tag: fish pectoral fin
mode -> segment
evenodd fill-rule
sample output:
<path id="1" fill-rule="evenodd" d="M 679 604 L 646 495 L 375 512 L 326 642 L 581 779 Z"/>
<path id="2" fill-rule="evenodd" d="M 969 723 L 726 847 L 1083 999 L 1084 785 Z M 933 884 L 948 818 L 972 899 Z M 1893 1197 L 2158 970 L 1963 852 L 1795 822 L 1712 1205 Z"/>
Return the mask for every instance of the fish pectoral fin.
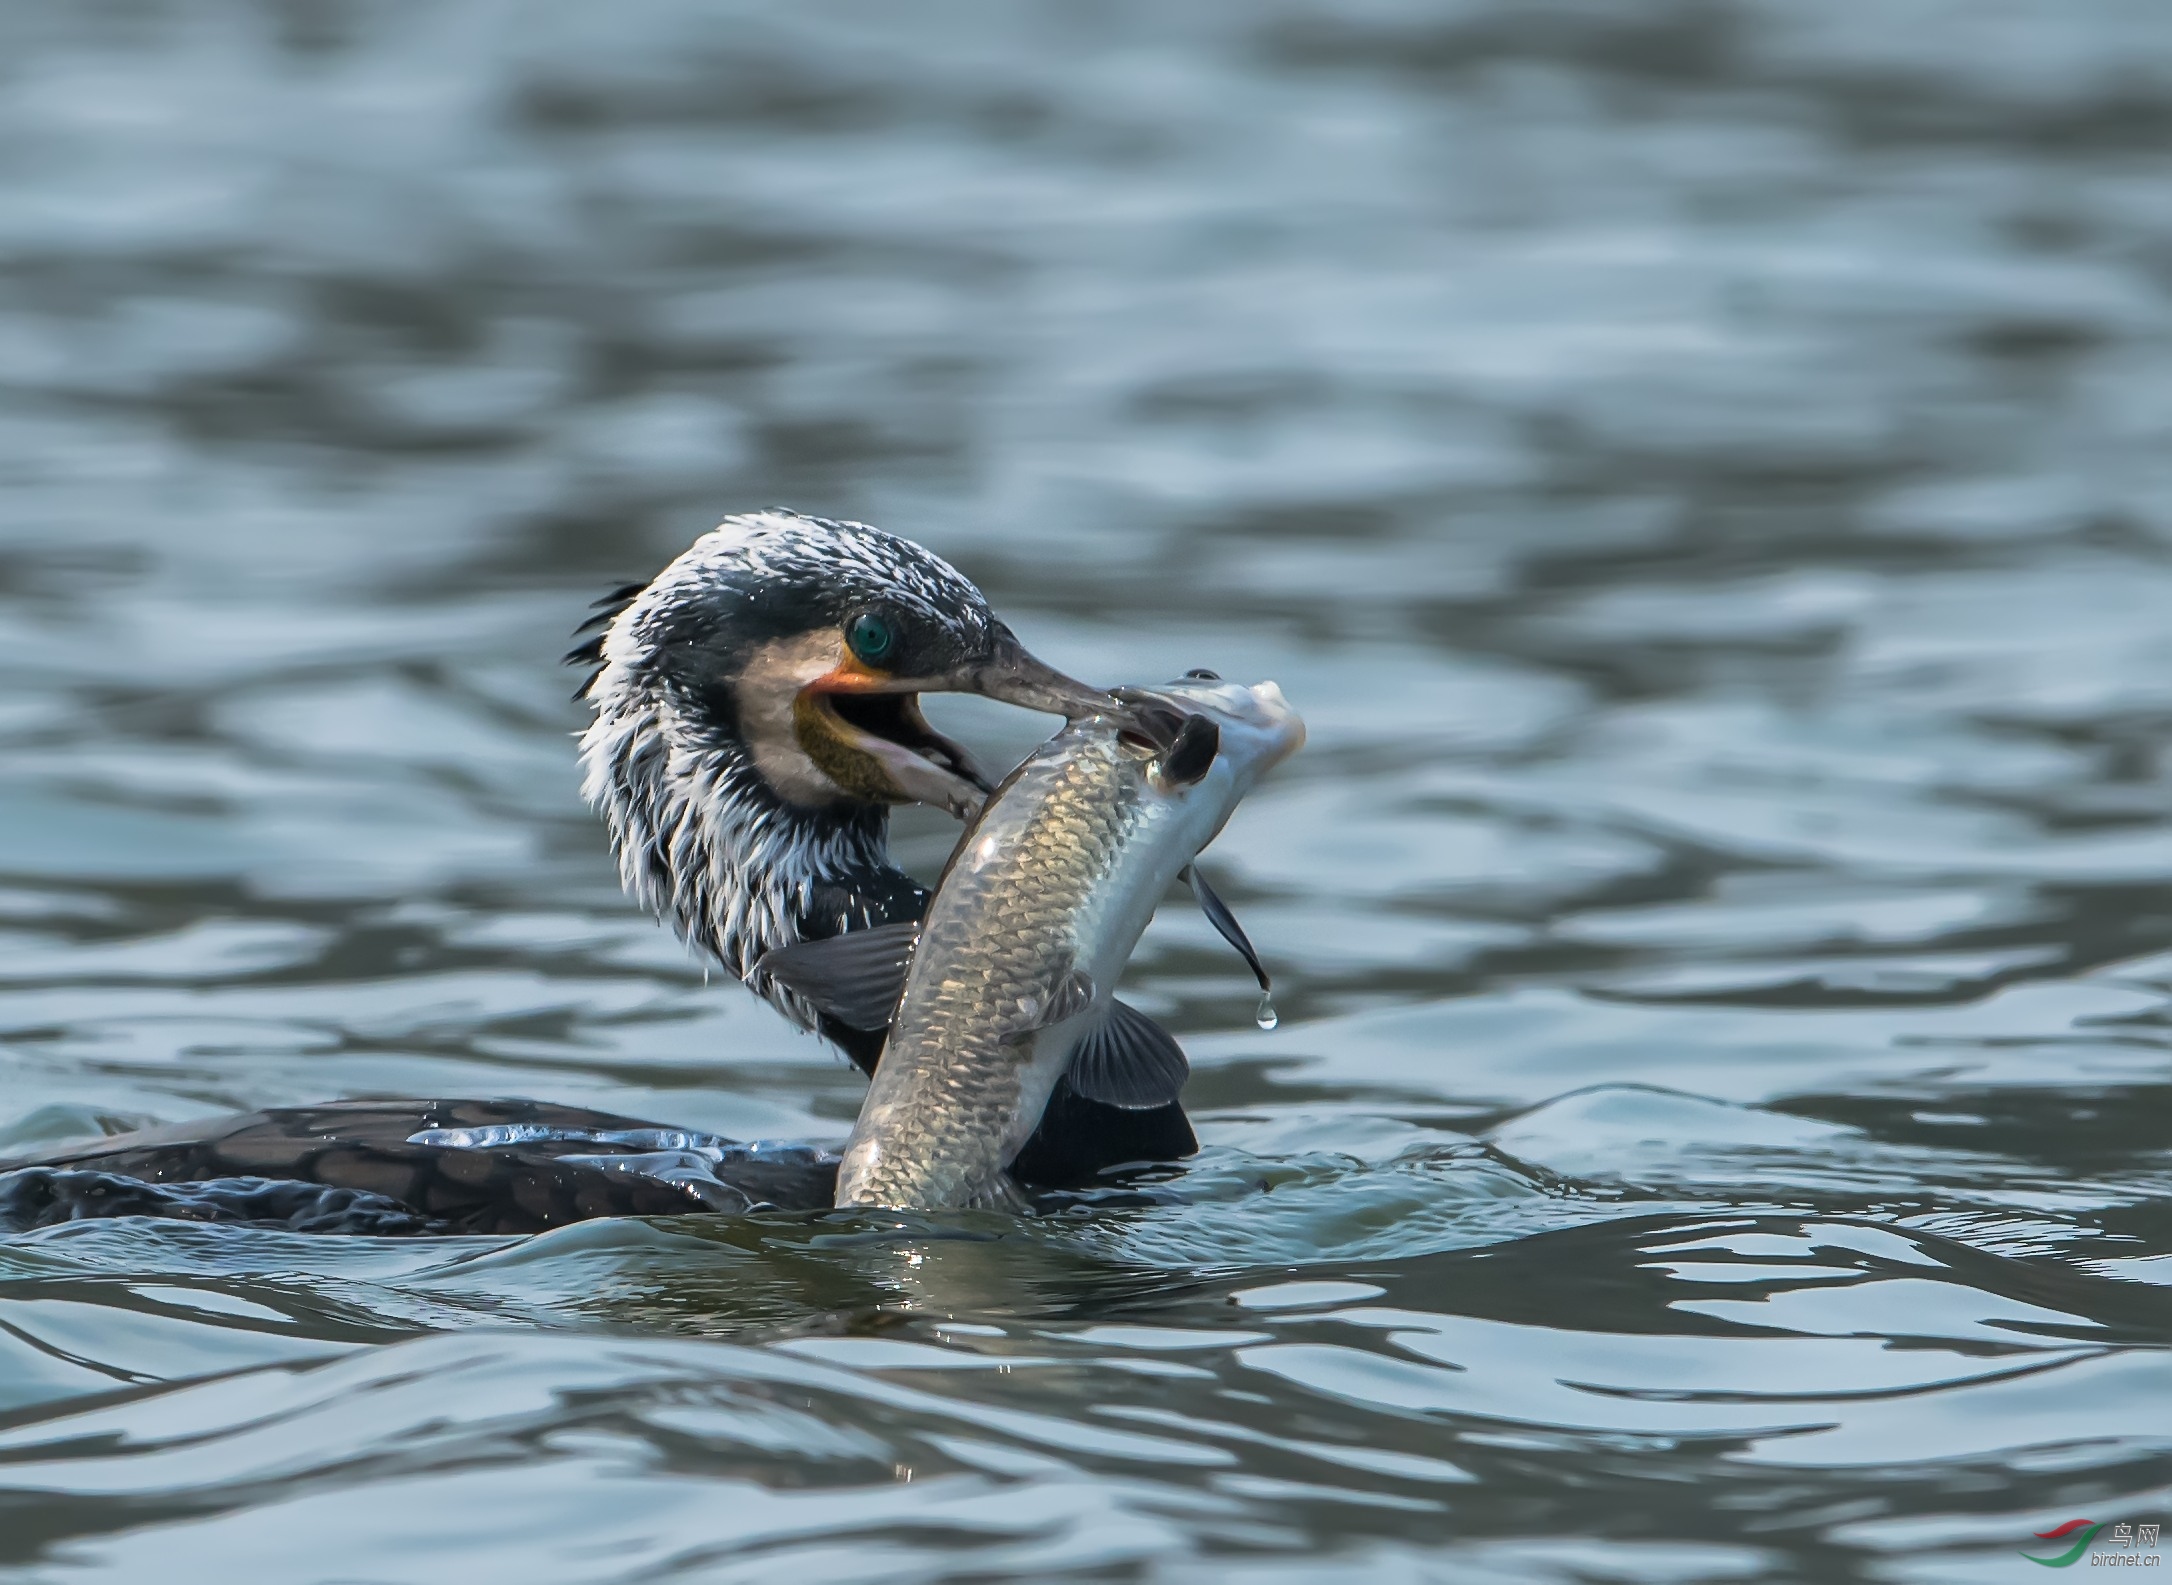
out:
<path id="1" fill-rule="evenodd" d="M 1155 778 L 1165 787 L 1189 786 L 1201 780 L 1211 768 L 1219 750 L 1220 731 L 1215 721 L 1204 715 L 1194 714 L 1186 718 L 1173 743 L 1154 767 Z"/>
<path id="2" fill-rule="evenodd" d="M 1016 1014 L 1003 1029 L 1004 1039 L 1022 1039 L 1073 1017 L 1090 1006 L 1096 996 L 1096 985 L 1089 973 L 1072 966 L 1053 976 L 1045 989 L 1021 996 L 1017 1004 Z"/>
<path id="3" fill-rule="evenodd" d="M 827 939 L 800 942 L 766 952 L 755 964 L 756 972 L 807 1001 L 818 1010 L 854 1028 L 872 1031 L 886 1029 L 902 991 L 919 930 L 918 922 L 908 921 L 856 930 Z"/>
<path id="4" fill-rule="evenodd" d="M 959 1203 L 961 1209 L 993 1210 L 1020 1215 L 1033 1214 L 1034 1205 L 1008 1171 L 1000 1171 L 982 1180 L 966 1193 Z"/>
<path id="5" fill-rule="evenodd" d="M 1176 1039 L 1153 1018 L 1117 999 L 1111 1003 L 1110 1016 L 1078 1044 L 1067 1075 L 1071 1088 L 1083 1097 L 1125 1110 L 1152 1110 L 1176 1101 L 1189 1076 L 1188 1060 Z"/>
<path id="6" fill-rule="evenodd" d="M 1196 861 L 1184 870 L 1183 874 L 1205 916 L 1227 943 L 1238 951 L 1254 974 L 1263 992 L 1272 992 L 1271 980 L 1248 936 L 1227 905 L 1199 871 Z"/>

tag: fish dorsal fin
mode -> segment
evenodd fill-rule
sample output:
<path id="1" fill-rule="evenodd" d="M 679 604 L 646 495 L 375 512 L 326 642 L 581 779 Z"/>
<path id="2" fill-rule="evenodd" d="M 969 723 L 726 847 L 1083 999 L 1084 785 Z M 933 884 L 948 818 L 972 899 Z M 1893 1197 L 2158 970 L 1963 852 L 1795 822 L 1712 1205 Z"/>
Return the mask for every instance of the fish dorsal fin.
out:
<path id="1" fill-rule="evenodd" d="M 1212 718 L 1194 713 L 1186 718 L 1173 743 L 1154 767 L 1154 777 L 1163 787 L 1182 787 L 1198 783 L 1210 770 L 1219 751 L 1219 728 Z"/>
<path id="2" fill-rule="evenodd" d="M 874 1031 L 886 1028 L 901 994 L 920 927 L 915 920 L 851 931 L 836 937 L 797 943 L 766 952 L 755 964 L 756 971 L 809 1003 L 817 1010 L 853 1028 Z"/>
<path id="3" fill-rule="evenodd" d="M 1175 1038 L 1154 1019 L 1118 999 L 1111 1002 L 1110 1016 L 1082 1040 L 1075 1051 L 1067 1078 L 1072 1089 L 1083 1097 L 1126 1110 L 1151 1110 L 1176 1101 L 1189 1076 L 1188 1060 Z"/>
<path id="4" fill-rule="evenodd" d="M 1073 965 L 1067 964 L 1051 976 L 1045 989 L 1021 998 L 1016 1009 L 1016 1016 L 1006 1023 L 1003 1033 L 1006 1038 L 1024 1038 L 1060 1023 L 1084 1011 L 1096 996 L 1096 987 L 1091 975 Z"/>
<path id="5" fill-rule="evenodd" d="M 1254 974 L 1263 993 L 1272 993 L 1271 979 L 1248 936 L 1227 905 L 1208 883 L 1194 862 L 1182 872 L 1205 916 L 1223 938 L 1240 953 Z"/>

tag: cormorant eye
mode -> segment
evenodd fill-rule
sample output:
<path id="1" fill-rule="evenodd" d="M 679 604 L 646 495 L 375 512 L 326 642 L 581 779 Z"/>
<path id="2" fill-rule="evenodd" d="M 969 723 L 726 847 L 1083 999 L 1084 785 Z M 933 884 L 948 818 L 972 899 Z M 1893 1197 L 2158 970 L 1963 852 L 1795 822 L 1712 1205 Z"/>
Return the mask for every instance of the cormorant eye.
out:
<path id="1" fill-rule="evenodd" d="M 845 631 L 847 644 L 859 659 L 869 662 L 880 662 L 895 646 L 895 634 L 890 623 L 881 616 L 871 612 L 864 612 L 850 619 Z"/>

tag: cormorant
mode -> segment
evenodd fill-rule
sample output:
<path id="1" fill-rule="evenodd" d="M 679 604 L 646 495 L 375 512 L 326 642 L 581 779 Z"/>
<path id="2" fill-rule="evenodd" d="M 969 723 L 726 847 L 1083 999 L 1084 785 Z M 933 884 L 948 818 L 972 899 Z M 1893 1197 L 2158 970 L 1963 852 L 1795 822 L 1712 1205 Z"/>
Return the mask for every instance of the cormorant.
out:
<path id="1" fill-rule="evenodd" d="M 1118 707 L 1110 696 L 1056 672 L 1029 654 L 969 580 L 921 546 L 867 526 L 775 510 L 727 518 L 646 584 L 627 584 L 599 602 L 568 662 L 590 668 L 577 696 L 594 714 L 580 741 L 584 796 L 605 820 L 627 890 L 799 1026 L 820 1032 L 871 1075 L 885 1037 L 832 1021 L 765 976 L 758 961 L 774 948 L 921 917 L 929 895 L 888 856 L 888 808 L 917 801 L 967 814 L 992 787 L 964 749 L 929 728 L 917 695 L 953 690 L 1072 718 Z M 585 1109 L 523 1101 L 365 1100 L 271 1110 L 141 1131 L 0 1166 L 0 1227 L 43 1225 L 84 1215 L 153 1214 L 359 1232 L 529 1232 L 597 1215 L 829 1205 L 835 1158 L 805 1146 L 746 1145 Z M 1188 1156 L 1197 1144 L 1180 1105 L 1124 1111 L 1059 1087 L 1012 1172 L 1035 1187 L 1078 1185 L 1110 1165 Z"/>

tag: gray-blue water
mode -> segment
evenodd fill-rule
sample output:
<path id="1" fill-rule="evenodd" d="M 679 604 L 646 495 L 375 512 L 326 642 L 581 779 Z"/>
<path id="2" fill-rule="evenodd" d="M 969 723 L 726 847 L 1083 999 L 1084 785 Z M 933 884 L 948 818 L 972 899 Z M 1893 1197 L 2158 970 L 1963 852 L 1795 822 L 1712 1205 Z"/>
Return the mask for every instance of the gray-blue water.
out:
<path id="1" fill-rule="evenodd" d="M 2035 1531 L 2172 1520 L 2172 18 L 2162 1 L 1200 0 L 1196 4 L 71 0 L 0 7 L 0 1146 L 341 1095 L 536 1095 L 746 1138 L 841 1138 L 861 1083 L 633 910 L 575 793 L 560 649 L 591 597 L 650 572 L 725 511 L 775 502 L 878 522 L 955 558 L 1045 658 L 1096 681 L 1156 679 L 1199 664 L 1284 684 L 1313 742 L 1236 816 L 1212 867 L 1280 977 L 1281 1029 L 1255 1030 L 1251 982 L 1187 906 L 1163 911 L 1127 989 L 1188 1040 L 1205 1151 L 1179 1184 L 1190 1204 L 908 1228 L 798 1216 L 588 1224 L 525 1242 L 341 1241 L 122 1220 L 0 1242 L 0 1573 L 29 1582 L 534 1582 L 1993 1580 L 2034 1576 Z M 991 752 L 1028 746 L 1032 721 L 956 707 L 947 720 Z M 939 865 L 947 826 L 908 824 L 911 861 Z"/>

